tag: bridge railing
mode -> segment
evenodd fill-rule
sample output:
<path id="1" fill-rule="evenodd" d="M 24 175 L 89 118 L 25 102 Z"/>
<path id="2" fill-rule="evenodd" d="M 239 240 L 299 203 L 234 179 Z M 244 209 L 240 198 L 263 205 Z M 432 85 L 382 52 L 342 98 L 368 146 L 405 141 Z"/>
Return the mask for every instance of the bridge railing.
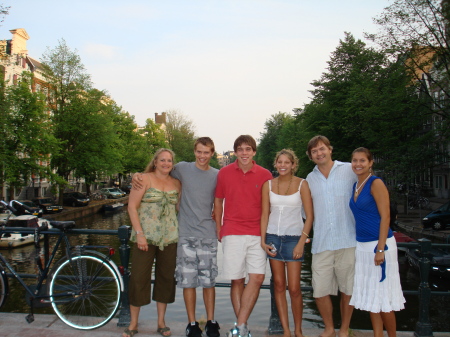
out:
<path id="1" fill-rule="evenodd" d="M 431 267 L 431 256 L 430 251 L 432 247 L 450 249 L 450 244 L 434 244 L 429 239 L 420 239 L 416 242 L 402 243 L 397 243 L 397 247 L 405 247 L 409 249 L 419 248 L 419 262 L 420 282 L 417 290 L 403 290 L 404 295 L 417 295 L 419 298 L 419 310 L 418 319 L 414 333 L 414 337 L 426 337 L 433 336 L 429 313 L 431 296 L 449 296 L 450 292 L 438 291 L 431 291 L 428 283 Z M 120 242 L 119 250 L 121 265 L 123 271 L 124 291 L 122 298 L 121 309 L 119 316 L 118 326 L 128 326 L 130 321 L 130 317 L 128 297 L 128 289 L 130 272 L 129 270 L 130 248 L 129 244 L 130 226 L 122 226 L 115 230 L 79 229 L 73 229 L 68 231 L 69 234 L 87 234 L 108 235 L 117 236 Z M 261 289 L 270 289 L 271 297 L 271 313 L 268 330 L 269 334 L 278 334 L 283 331 L 281 326 L 274 298 L 273 287 L 273 283 L 271 279 L 270 285 L 263 285 Z M 49 256 L 48 234 L 44 234 L 44 254 L 46 258 Z M 231 283 L 217 283 L 215 287 L 231 287 Z M 312 291 L 312 287 L 301 286 L 302 291 Z M 35 275 L 19 274 L 22 277 L 35 277 Z M 32 229 L 23 228 L 24 233 L 32 232 Z"/>

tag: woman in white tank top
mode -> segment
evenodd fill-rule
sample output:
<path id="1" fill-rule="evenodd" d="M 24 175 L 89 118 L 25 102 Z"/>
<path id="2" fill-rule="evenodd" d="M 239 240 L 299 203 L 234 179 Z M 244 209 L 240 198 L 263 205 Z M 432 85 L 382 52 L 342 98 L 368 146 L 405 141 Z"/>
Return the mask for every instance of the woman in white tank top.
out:
<path id="1" fill-rule="evenodd" d="M 291 337 L 289 326 L 286 293 L 286 284 L 287 282 L 291 301 L 291 305 L 295 327 L 295 337 L 302 337 L 302 323 L 303 303 L 300 285 L 300 279 L 305 243 L 307 242 L 313 221 L 313 208 L 311 194 L 307 181 L 294 175 L 298 167 L 298 159 L 292 150 L 283 149 L 276 154 L 274 165 L 280 175 L 276 178 L 263 184 L 262 193 L 261 239 L 261 246 L 267 253 L 270 263 L 274 284 L 275 299 L 282 326 L 284 330 L 284 337 Z M 302 208 L 307 217 L 303 223 Z"/>

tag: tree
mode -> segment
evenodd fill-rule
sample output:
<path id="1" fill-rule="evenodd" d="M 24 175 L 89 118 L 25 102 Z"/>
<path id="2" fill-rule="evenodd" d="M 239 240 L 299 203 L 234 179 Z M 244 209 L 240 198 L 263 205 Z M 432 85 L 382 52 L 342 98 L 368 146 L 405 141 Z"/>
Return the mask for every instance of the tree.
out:
<path id="1" fill-rule="evenodd" d="M 72 134 L 72 143 L 70 147 L 66 148 L 68 154 L 67 158 L 70 164 L 76 177 L 84 178 L 87 186 L 87 193 L 90 194 L 90 187 L 96 180 L 104 175 L 110 175 L 123 171 L 122 160 L 123 151 L 121 151 L 122 144 L 120 140 L 116 125 L 114 122 L 116 115 L 121 113 L 121 109 L 102 91 L 95 89 L 91 89 L 71 100 L 71 107 L 76 107 L 76 109 L 68 118 L 72 119 L 69 123 L 71 128 L 66 130 Z"/>
<path id="2" fill-rule="evenodd" d="M 334 146 L 333 154 L 336 159 L 349 160 L 351 151 L 357 147 L 362 146 L 369 147 L 380 160 L 378 167 L 387 170 L 401 180 L 400 175 L 411 174 L 411 161 L 416 163 L 415 168 L 425 170 L 429 165 L 429 158 L 422 154 L 428 145 L 428 135 L 419 132 L 424 120 L 417 106 L 418 101 L 410 75 L 402 62 L 390 62 L 384 53 L 368 47 L 361 40 L 355 40 L 351 34 L 346 33 L 346 37 L 332 54 L 327 73 L 323 74 L 321 79 L 312 83 L 315 87 L 312 93 L 314 97 L 310 105 L 305 106 L 304 113 L 301 117 L 304 128 L 329 137 Z"/>
<path id="3" fill-rule="evenodd" d="M 4 21 L 4 17 L 9 14 L 9 11 L 10 7 L 6 7 L 2 4 L 0 4 L 0 23 Z"/>
<path id="4" fill-rule="evenodd" d="M 22 187 L 33 175 L 37 177 L 51 177 L 51 172 L 48 166 L 42 164 L 49 160 L 48 154 L 55 150 L 58 143 L 52 132 L 51 124 L 49 120 L 44 96 L 40 93 L 31 91 L 33 78 L 31 74 L 24 72 L 16 84 L 5 88 L 2 84 L 1 103 L 2 129 L 1 162 L 0 169 L 2 176 L 0 180 L 0 191 L 3 191 L 4 182 L 9 185 L 11 193 L 10 198 L 14 198 L 13 187 Z"/>
<path id="5" fill-rule="evenodd" d="M 141 172 L 149 160 L 149 152 L 146 145 L 146 142 L 134 119 L 134 117 L 127 112 L 122 111 L 121 113 L 116 115 L 114 122 L 116 126 L 121 145 L 120 147 L 122 154 L 122 171 L 120 172 L 120 176 L 126 176 L 134 172 Z"/>
<path id="6" fill-rule="evenodd" d="M 195 161 L 194 149 L 193 148 L 196 137 L 193 122 L 180 112 L 175 110 L 167 111 L 166 129 L 165 129 L 168 146 L 175 152 L 177 162 L 184 161 Z"/>
<path id="7" fill-rule="evenodd" d="M 382 49 L 390 54 L 393 58 L 402 60 L 405 66 L 417 81 L 427 81 L 430 90 L 424 90 L 432 104 L 428 104 L 424 107 L 429 109 L 429 113 L 438 114 L 448 123 L 449 111 L 441 102 L 449 102 L 450 94 L 449 80 L 450 76 L 450 51 L 449 44 L 450 40 L 448 35 L 450 19 L 450 2 L 446 0 L 397 0 L 384 9 L 383 13 L 373 20 L 379 27 L 379 32 L 375 34 L 365 34 L 369 39 L 377 43 Z M 447 123 L 445 129 L 449 128 Z"/>
<path id="8" fill-rule="evenodd" d="M 448 105 L 450 101 L 450 51 L 449 44 L 450 2 L 446 0 L 397 0 L 384 9 L 383 13 L 374 19 L 379 28 L 377 34 L 367 34 L 368 38 L 378 44 L 381 49 L 386 50 L 393 59 L 397 59 L 402 62 L 414 81 L 419 84 L 417 105 L 416 110 L 424 124 L 415 132 L 428 141 L 426 150 L 415 148 L 418 156 L 426 157 L 429 165 L 423 165 L 423 177 L 419 177 L 418 182 L 429 179 L 427 169 L 432 175 L 435 171 L 430 169 L 434 167 L 441 173 L 449 170 L 445 168 L 450 157 L 449 149 L 450 123 Z M 417 138 L 411 138 L 412 144 L 416 144 Z M 414 167 L 418 164 L 412 162 L 410 167 Z"/>
<path id="9" fill-rule="evenodd" d="M 90 128 L 96 128 L 88 124 L 85 124 L 80 112 L 85 111 L 87 103 L 83 100 L 90 97 L 86 94 L 91 88 L 90 76 L 86 72 L 85 68 L 77 52 L 71 50 L 67 45 L 63 38 L 54 49 L 47 48 L 47 50 L 41 58 L 43 69 L 43 74 L 48 84 L 48 105 L 51 109 L 52 115 L 52 122 L 54 126 L 55 134 L 61 145 L 58 151 L 52 152 L 51 163 L 52 167 L 60 178 L 59 190 L 60 202 L 62 202 L 62 193 L 71 173 L 77 166 L 77 161 L 83 161 L 84 158 L 77 157 L 77 146 L 82 144 L 87 141 L 91 141 L 96 138 L 87 139 L 82 137 Z"/>
<path id="10" fill-rule="evenodd" d="M 259 140 L 256 157 L 258 164 L 262 166 L 271 171 L 274 171 L 273 163 L 276 153 L 284 147 L 286 146 L 280 142 L 281 130 L 293 117 L 287 113 L 279 112 L 278 114 L 272 115 L 270 119 L 265 122 L 264 132 L 261 133 L 261 137 Z"/>
<path id="11" fill-rule="evenodd" d="M 328 62 L 327 70 L 319 80 L 313 81 L 312 100 L 301 109 L 296 109 L 294 118 L 283 121 L 275 129 L 273 140 L 266 143 L 261 141 L 259 148 L 260 153 L 269 152 L 274 143 L 278 149 L 289 147 L 296 152 L 300 160 L 299 176 L 304 176 L 311 171 L 313 165 L 307 158 L 305 153 L 309 139 L 315 135 L 320 134 L 327 136 L 333 144 L 333 159 L 348 161 L 351 153 L 355 148 L 362 146 L 370 148 L 378 158 L 377 168 L 387 171 L 391 176 L 395 176 L 404 181 L 404 177 L 412 175 L 412 169 L 425 171 L 429 166 L 429 153 L 424 154 L 430 134 L 419 132 L 424 118 L 417 109 L 417 97 L 410 78 L 402 62 L 391 62 L 383 53 L 372 48 L 368 48 L 364 42 L 357 40 L 347 32 Z M 272 127 L 272 120 L 267 125 Z"/>

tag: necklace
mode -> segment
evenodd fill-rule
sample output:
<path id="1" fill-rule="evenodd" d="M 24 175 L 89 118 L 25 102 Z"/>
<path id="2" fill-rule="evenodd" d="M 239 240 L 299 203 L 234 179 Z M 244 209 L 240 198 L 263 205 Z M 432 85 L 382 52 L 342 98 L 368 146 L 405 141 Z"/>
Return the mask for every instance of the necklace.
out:
<path id="1" fill-rule="evenodd" d="M 366 182 L 370 177 L 372 174 L 370 173 L 365 180 L 361 183 L 359 187 L 356 185 L 355 191 L 355 195 L 357 196 L 359 191 Z"/>
<path id="2" fill-rule="evenodd" d="M 285 193 L 283 194 L 287 195 L 289 191 L 291 184 L 293 176 L 292 174 L 291 176 L 288 187 Z M 277 187 L 278 185 L 278 193 L 280 196 L 280 179 L 278 178 L 279 179 L 278 182 Z"/>

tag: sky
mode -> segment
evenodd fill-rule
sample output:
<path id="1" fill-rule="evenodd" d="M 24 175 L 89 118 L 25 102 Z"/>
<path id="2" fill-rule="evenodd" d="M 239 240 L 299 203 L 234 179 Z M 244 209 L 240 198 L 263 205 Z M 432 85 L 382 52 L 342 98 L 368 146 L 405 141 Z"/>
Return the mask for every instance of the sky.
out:
<path id="1" fill-rule="evenodd" d="M 302 107 L 310 101 L 311 82 L 320 78 L 327 67 L 327 62 L 346 32 L 352 33 L 356 38 L 364 39 L 364 32 L 376 33 L 377 29 L 372 20 L 391 2 L 387 0 L 235 0 L 75 0 L 0 0 L 0 4 L 12 7 L 0 27 L 0 39 L 11 39 L 10 29 L 24 28 L 30 37 L 27 46 L 29 56 L 39 60 L 44 52 L 57 46 L 59 40 L 64 39 L 70 48 L 77 51 L 96 88 L 105 91 L 126 111 L 135 116 L 136 123 L 143 126 L 147 118 L 154 118 L 155 113 L 177 110 L 193 122 L 197 136 L 209 136 L 214 140 L 218 153 L 232 149 L 234 141 L 240 134 L 251 134 L 257 141 L 264 130 L 264 122 L 279 112 L 292 113 L 293 109 Z"/>

